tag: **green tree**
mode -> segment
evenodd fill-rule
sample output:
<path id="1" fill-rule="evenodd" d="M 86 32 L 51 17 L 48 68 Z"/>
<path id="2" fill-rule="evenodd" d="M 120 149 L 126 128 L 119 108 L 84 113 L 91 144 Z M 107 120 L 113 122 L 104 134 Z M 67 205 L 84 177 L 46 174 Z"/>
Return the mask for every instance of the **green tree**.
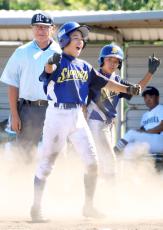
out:
<path id="1" fill-rule="evenodd" d="M 27 0 L 8 0 L 9 2 L 9 7 L 10 9 L 19 10 L 30 10 L 28 9 L 33 10 L 40 9 L 40 0 L 33 0 L 35 1 Z"/>
<path id="2" fill-rule="evenodd" d="M 9 4 L 9 0 L 0 0 L 0 9 L 10 10 L 8 9 L 10 9 Z"/>
<path id="3" fill-rule="evenodd" d="M 27 0 L 0 0 L 0 9 L 28 10 L 29 9 L 34 10 L 38 9 L 47 10 L 116 10 L 125 10 L 123 11 L 130 10 L 134 11 L 137 10 L 158 10 L 163 9 L 163 0 L 33 0 L 35 1 Z"/>
<path id="4" fill-rule="evenodd" d="M 161 1 L 162 0 L 133 0 L 135 1 L 129 0 L 122 0 L 120 6 L 122 10 L 155 10 L 160 9 Z"/>

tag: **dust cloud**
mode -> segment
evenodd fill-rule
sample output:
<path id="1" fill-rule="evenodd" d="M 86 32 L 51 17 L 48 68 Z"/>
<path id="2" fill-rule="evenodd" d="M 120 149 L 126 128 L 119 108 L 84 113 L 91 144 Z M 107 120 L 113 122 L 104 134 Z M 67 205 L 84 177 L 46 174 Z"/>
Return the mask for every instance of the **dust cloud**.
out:
<path id="1" fill-rule="evenodd" d="M 117 160 L 117 173 L 115 177 L 109 178 L 99 176 L 94 202 L 99 211 L 103 212 L 110 221 L 131 221 L 148 219 L 160 219 L 163 215 L 163 174 L 155 170 L 152 158 L 146 157 L 148 153 L 143 145 L 141 146 L 134 146 L 133 157 L 120 156 Z M 14 146 L 8 144 L 5 146 L 1 144 L 0 151 L 0 219 L 8 218 L 9 219 L 22 217 L 30 221 L 30 208 L 32 204 L 33 196 L 33 180 L 37 162 L 39 157 L 35 148 L 33 151 L 33 161 L 27 161 L 27 158 L 20 154 Z M 70 147 L 69 150 L 66 154 L 61 154 L 56 161 L 53 172 L 48 178 L 43 200 L 43 207 L 46 215 L 52 218 L 82 218 L 82 208 L 84 200 L 84 196 L 83 177 L 84 167 L 79 156 Z M 143 157 L 140 153 L 143 152 Z"/>

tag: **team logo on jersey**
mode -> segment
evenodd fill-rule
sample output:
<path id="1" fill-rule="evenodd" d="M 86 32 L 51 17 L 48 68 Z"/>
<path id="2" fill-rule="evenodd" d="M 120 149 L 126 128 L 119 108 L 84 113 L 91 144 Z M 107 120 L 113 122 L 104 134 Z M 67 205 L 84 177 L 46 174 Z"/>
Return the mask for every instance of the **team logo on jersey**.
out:
<path id="1" fill-rule="evenodd" d="M 143 121 L 143 124 L 144 126 L 150 124 L 155 123 L 159 123 L 159 119 L 158 116 L 155 116 L 151 117 Z"/>
<path id="2" fill-rule="evenodd" d="M 63 68 L 60 76 L 57 81 L 59 83 L 61 83 L 65 81 L 77 80 L 86 81 L 88 80 L 88 72 L 83 70 L 79 70 L 73 69 L 70 70 L 66 68 Z"/>
<path id="3" fill-rule="evenodd" d="M 105 88 L 102 88 L 101 91 L 101 99 L 102 101 L 108 98 L 108 96 Z"/>
<path id="4" fill-rule="evenodd" d="M 105 99 L 112 100 L 110 99 L 114 98 L 115 94 L 116 95 L 118 94 L 105 88 L 102 88 L 101 91 L 101 99 L 103 100 L 107 100 Z"/>

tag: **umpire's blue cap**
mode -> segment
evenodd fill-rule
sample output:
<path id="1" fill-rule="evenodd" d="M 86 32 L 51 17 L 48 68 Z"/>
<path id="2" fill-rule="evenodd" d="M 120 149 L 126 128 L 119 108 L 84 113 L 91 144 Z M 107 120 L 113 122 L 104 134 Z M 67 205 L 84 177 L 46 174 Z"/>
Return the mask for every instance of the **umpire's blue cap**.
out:
<path id="1" fill-rule="evenodd" d="M 43 12 L 39 12 L 41 13 L 34 14 L 31 20 L 31 24 L 33 25 L 37 25 L 37 24 L 41 25 L 45 25 L 49 26 L 54 24 L 53 18 L 47 13 Z"/>

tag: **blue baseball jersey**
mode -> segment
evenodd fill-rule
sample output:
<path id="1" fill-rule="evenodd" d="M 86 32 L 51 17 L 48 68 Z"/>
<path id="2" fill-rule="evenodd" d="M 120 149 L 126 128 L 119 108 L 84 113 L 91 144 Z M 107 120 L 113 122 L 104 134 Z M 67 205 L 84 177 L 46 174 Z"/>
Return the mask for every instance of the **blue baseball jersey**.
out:
<path id="1" fill-rule="evenodd" d="M 96 106 L 88 106 L 89 110 L 89 115 L 90 113 L 89 119 L 98 120 L 102 121 L 107 120 L 110 124 L 117 115 L 117 113 L 116 108 L 120 99 L 120 98 L 131 99 L 132 96 L 129 95 L 124 93 L 117 93 L 110 91 L 106 89 L 97 90 L 92 88 L 89 94 L 90 99 L 89 100 L 94 102 Z M 112 75 L 110 74 L 105 74 L 105 77 L 108 79 L 116 80 L 115 81 L 127 86 L 132 85 L 132 84 L 127 81 L 120 78 L 120 76 L 113 73 Z M 100 71 L 102 74 L 101 70 Z"/>
<path id="2" fill-rule="evenodd" d="M 96 70 L 88 63 L 85 61 L 71 56 L 64 53 L 62 53 L 61 61 L 56 71 L 54 71 L 51 75 L 46 73 L 45 70 L 40 76 L 40 81 L 44 81 L 44 90 L 47 95 L 48 100 L 58 103 L 73 103 L 87 105 L 89 91 L 91 88 L 98 91 L 108 83 L 108 79 Z"/>

